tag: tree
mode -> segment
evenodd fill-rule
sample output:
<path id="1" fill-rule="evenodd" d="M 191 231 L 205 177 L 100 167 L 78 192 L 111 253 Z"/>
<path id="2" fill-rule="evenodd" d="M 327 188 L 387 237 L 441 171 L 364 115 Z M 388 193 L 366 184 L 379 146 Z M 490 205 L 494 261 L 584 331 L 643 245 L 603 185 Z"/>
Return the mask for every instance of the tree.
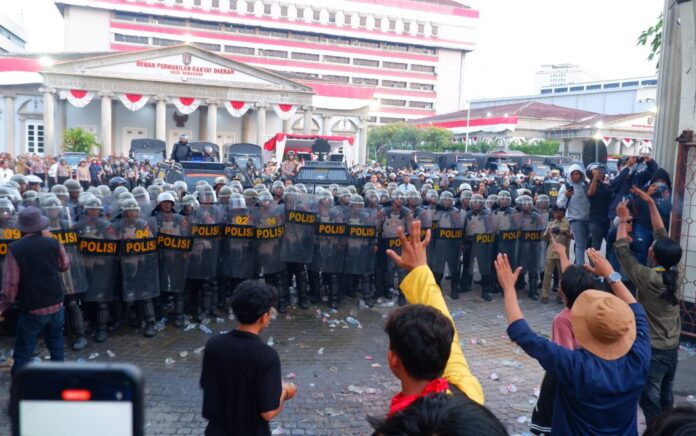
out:
<path id="1" fill-rule="evenodd" d="M 526 154 L 534 155 L 551 156 L 555 156 L 558 152 L 560 145 L 559 141 L 547 140 L 532 143 L 524 142 L 520 144 L 513 144 L 509 145 L 508 149 L 522 152 Z"/>
<path id="2" fill-rule="evenodd" d="M 648 56 L 648 60 L 658 59 L 661 52 L 662 35 L 663 27 L 663 16 L 661 13 L 656 24 L 641 32 L 637 40 L 637 45 L 642 46 L 649 46 L 650 50 L 650 54 Z M 656 64 L 656 69 L 659 69 L 659 60 Z"/>
<path id="3" fill-rule="evenodd" d="M 422 129 L 414 126 L 403 123 L 393 123 L 372 128 L 368 133 L 367 145 L 368 147 L 368 156 L 375 157 L 379 162 L 384 162 L 386 158 L 386 151 L 392 149 L 398 149 L 432 151 L 442 151 L 447 149 L 451 149 L 456 147 L 452 142 L 452 133 L 446 129 L 430 126 Z"/>
<path id="4" fill-rule="evenodd" d="M 101 145 L 97 144 L 96 137 L 93 133 L 88 132 L 78 126 L 77 128 L 69 128 L 64 131 L 63 136 L 63 151 L 68 152 L 81 152 L 92 155 L 94 146 L 101 147 Z"/>
<path id="5" fill-rule="evenodd" d="M 478 141 L 477 143 L 469 145 L 467 149 L 469 153 L 488 153 L 493 151 L 497 148 L 495 144 L 482 141 Z"/>

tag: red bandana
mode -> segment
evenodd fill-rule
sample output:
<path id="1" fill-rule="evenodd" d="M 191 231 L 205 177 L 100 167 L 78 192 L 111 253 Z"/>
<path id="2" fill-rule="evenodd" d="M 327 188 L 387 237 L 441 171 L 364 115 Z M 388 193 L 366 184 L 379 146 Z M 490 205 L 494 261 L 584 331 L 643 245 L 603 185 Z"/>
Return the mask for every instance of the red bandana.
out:
<path id="1" fill-rule="evenodd" d="M 396 413 L 405 409 L 409 406 L 416 400 L 421 397 L 425 396 L 430 393 L 444 392 L 450 387 L 447 380 L 443 378 L 439 378 L 428 383 L 421 393 L 417 395 L 404 396 L 402 391 L 392 398 L 388 417 L 390 418 Z"/>

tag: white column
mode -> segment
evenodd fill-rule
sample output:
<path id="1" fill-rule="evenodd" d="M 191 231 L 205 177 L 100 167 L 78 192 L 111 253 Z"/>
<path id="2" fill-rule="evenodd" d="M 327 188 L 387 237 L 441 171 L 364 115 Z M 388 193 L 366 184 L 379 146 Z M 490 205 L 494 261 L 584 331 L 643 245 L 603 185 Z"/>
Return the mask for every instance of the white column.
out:
<path id="1" fill-rule="evenodd" d="M 207 127 L 207 141 L 215 143 L 217 138 L 217 113 L 218 105 L 216 100 L 206 102 L 208 105 L 207 117 L 206 121 Z M 224 144 L 218 144 L 221 146 Z"/>
<path id="2" fill-rule="evenodd" d="M 5 151 L 9 153 L 13 156 L 17 156 L 19 154 L 15 147 L 15 106 L 15 94 L 7 93 L 5 95 L 4 109 L 5 129 Z"/>
<path id="3" fill-rule="evenodd" d="M 242 117 L 242 129 L 241 134 L 242 142 L 249 143 L 253 143 L 254 141 L 251 126 L 251 111 L 247 111 Z"/>
<path id="4" fill-rule="evenodd" d="M 101 152 L 102 156 L 109 156 L 113 154 L 112 141 L 112 101 L 113 93 L 99 93 L 102 99 L 101 104 L 101 137 L 102 145 Z"/>
<path id="5" fill-rule="evenodd" d="M 282 132 L 288 134 L 286 133 L 291 133 L 291 119 L 286 119 L 288 120 L 283 120 L 282 128 Z"/>
<path id="6" fill-rule="evenodd" d="M 357 158 L 360 163 L 366 163 L 369 157 L 368 155 L 367 138 L 367 132 L 368 128 L 367 123 L 368 117 L 361 117 L 360 119 L 361 121 L 359 133 L 359 143 L 358 145 L 359 149 L 357 154 Z"/>
<path id="7" fill-rule="evenodd" d="M 257 124 L 257 128 L 256 143 L 262 146 L 265 141 L 266 131 L 266 112 L 267 104 L 261 103 L 256 104 Z"/>
<path id="8" fill-rule="evenodd" d="M 330 125 L 331 115 L 323 114 L 322 115 L 322 119 L 321 134 L 324 135 L 331 135 L 331 129 Z"/>
<path id="9" fill-rule="evenodd" d="M 60 150 L 56 143 L 55 136 L 55 89 L 51 88 L 41 88 L 40 90 L 43 94 L 43 106 L 44 148 L 45 152 L 48 152 L 52 149 L 54 154 L 58 154 Z"/>
<path id="10" fill-rule="evenodd" d="M 303 129 L 303 133 L 306 134 L 311 134 L 312 132 L 312 107 L 310 106 L 303 106 L 302 109 L 304 110 Z"/>
<path id="11" fill-rule="evenodd" d="M 166 134 L 166 97 L 162 96 L 155 97 L 156 103 L 156 117 L 155 134 L 156 138 L 163 141 L 167 141 Z"/>

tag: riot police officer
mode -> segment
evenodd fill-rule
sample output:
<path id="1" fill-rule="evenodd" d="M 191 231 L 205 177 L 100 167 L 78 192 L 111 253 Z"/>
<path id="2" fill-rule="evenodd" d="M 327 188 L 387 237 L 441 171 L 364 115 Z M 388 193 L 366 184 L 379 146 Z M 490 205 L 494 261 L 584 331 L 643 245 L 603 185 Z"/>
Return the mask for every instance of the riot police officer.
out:
<path id="1" fill-rule="evenodd" d="M 392 193 L 391 200 L 391 204 L 383 209 L 380 215 L 380 244 L 379 248 L 376 275 L 376 283 L 377 291 L 381 293 L 385 298 L 391 298 L 391 289 L 394 288 L 394 277 L 396 274 L 399 285 L 404 277 L 403 271 L 386 255 L 386 250 L 391 249 L 400 254 L 401 252 L 400 241 L 397 231 L 399 227 L 403 228 L 406 233 L 409 228 L 412 218 L 410 211 L 405 205 L 405 193 L 397 188 Z M 407 301 L 400 290 L 398 301 L 399 305 L 404 305 Z M 396 287 L 398 290 L 398 283 Z"/>
<path id="2" fill-rule="evenodd" d="M 281 261 L 286 263 L 286 275 L 282 290 L 283 294 L 281 301 L 290 301 L 290 288 L 294 276 L 298 299 L 298 306 L 302 309 L 309 309 L 308 293 L 309 294 L 306 266 L 312 262 L 316 219 L 316 205 L 314 196 L 300 193 L 298 187 L 290 186 L 283 192 L 283 201 L 279 206 L 283 212 L 285 225 L 281 248 Z"/>
<path id="3" fill-rule="evenodd" d="M 353 289 L 358 281 L 363 300 L 368 307 L 373 307 L 375 299 L 371 289 L 371 277 L 374 273 L 375 263 L 375 255 L 377 248 L 377 209 L 364 208 L 364 200 L 360 195 L 354 194 L 351 198 L 351 203 L 348 215 L 344 217 L 347 225 L 345 254 L 343 268 L 344 282 L 348 291 Z"/>
<path id="4" fill-rule="evenodd" d="M 478 194 L 473 194 L 469 203 L 470 209 L 466 215 L 465 234 L 471 248 L 470 260 L 463 276 L 463 286 L 465 290 L 470 290 L 474 272 L 474 260 L 476 263 L 481 276 L 482 298 L 486 301 L 491 301 L 491 275 L 493 260 L 493 244 L 495 240 L 495 226 L 493 216 L 484 206 L 484 200 L 482 196 Z"/>
<path id="5" fill-rule="evenodd" d="M 463 219 L 460 210 L 454 207 L 454 197 L 452 193 L 448 191 L 444 191 L 439 199 L 439 204 L 435 212 L 434 226 L 432 232 L 432 253 L 434 258 L 432 263 L 433 273 L 440 287 L 445 270 L 446 265 L 451 273 L 451 290 L 450 295 L 452 299 L 459 299 L 460 279 L 459 272 L 461 268 L 460 257 L 460 249 L 464 235 L 463 228 Z"/>
<path id="6" fill-rule="evenodd" d="M 285 313 L 290 302 L 286 299 L 287 295 L 283 292 L 282 287 L 284 283 L 285 265 L 280 256 L 282 238 L 284 230 L 284 217 L 281 209 L 273 204 L 272 195 L 267 191 L 263 191 L 258 194 L 257 204 L 252 211 L 252 219 L 255 226 L 256 266 L 255 264 L 256 275 L 263 273 L 264 281 L 277 289 L 279 299 L 277 304 L 278 312 Z"/>
<path id="7" fill-rule="evenodd" d="M 527 275 L 529 282 L 529 289 L 528 294 L 529 298 L 535 300 L 538 298 L 539 274 L 541 262 L 542 248 L 544 241 L 543 235 L 546 226 L 546 222 L 538 211 L 533 209 L 533 202 L 531 197 L 527 195 L 522 195 L 516 199 L 520 213 L 520 223 L 522 234 L 520 241 L 519 254 L 519 258 L 520 264 L 523 268 L 520 286 L 524 283 L 524 276 Z"/>
<path id="8" fill-rule="evenodd" d="M 334 206 L 331 194 L 327 191 L 321 191 L 317 196 L 317 224 L 315 228 L 315 238 L 312 262 L 309 266 L 310 294 L 315 302 L 319 299 L 321 282 L 325 284 L 328 289 L 329 306 L 333 309 L 337 309 L 341 298 L 340 284 L 338 275 L 343 271 L 343 235 L 340 231 L 343 226 L 344 218 L 339 208 Z"/>

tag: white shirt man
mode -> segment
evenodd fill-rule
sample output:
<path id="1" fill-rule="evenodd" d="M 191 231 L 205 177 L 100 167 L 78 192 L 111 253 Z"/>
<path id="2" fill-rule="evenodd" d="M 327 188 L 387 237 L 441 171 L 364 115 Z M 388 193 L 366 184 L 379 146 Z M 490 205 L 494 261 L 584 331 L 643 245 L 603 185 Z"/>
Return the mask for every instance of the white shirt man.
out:
<path id="1" fill-rule="evenodd" d="M 414 185 L 410 183 L 410 177 L 406 175 L 405 174 L 402 178 L 402 184 L 401 184 L 397 187 L 404 192 L 411 190 L 413 191 L 417 191 L 417 189 Z"/>

